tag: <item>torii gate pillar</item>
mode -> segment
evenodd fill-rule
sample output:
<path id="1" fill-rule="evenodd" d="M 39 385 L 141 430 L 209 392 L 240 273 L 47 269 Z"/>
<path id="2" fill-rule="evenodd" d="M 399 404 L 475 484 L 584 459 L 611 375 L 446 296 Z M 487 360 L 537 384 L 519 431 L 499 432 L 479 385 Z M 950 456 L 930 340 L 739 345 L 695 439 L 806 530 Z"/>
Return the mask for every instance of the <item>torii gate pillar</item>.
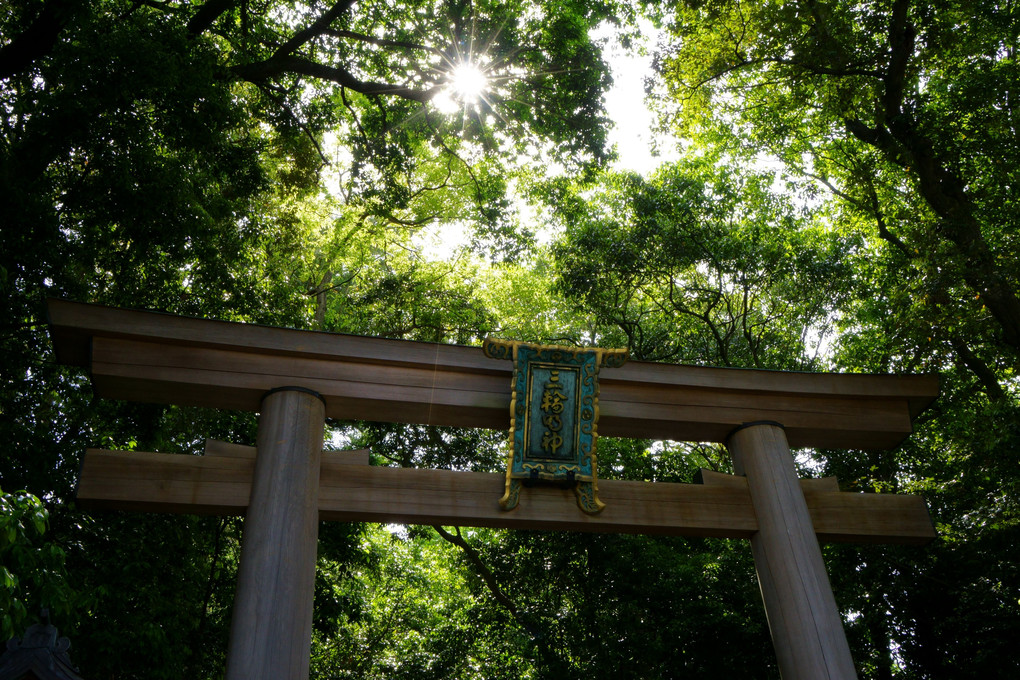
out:
<path id="1" fill-rule="evenodd" d="M 309 670 L 319 512 L 319 479 L 324 430 L 324 402 L 318 394 L 307 389 L 291 387 L 272 390 L 263 397 L 259 419 L 256 459 L 249 503 L 245 518 L 237 589 L 235 597 L 227 659 L 226 680 L 306 680 Z"/>
<path id="2" fill-rule="evenodd" d="M 784 430 L 777 422 L 747 423 L 733 432 L 727 443 L 737 473 L 746 476 L 752 502 L 758 521 L 758 530 L 750 539 L 756 569 L 782 680 L 854 680 L 857 676 L 811 519 Z"/>

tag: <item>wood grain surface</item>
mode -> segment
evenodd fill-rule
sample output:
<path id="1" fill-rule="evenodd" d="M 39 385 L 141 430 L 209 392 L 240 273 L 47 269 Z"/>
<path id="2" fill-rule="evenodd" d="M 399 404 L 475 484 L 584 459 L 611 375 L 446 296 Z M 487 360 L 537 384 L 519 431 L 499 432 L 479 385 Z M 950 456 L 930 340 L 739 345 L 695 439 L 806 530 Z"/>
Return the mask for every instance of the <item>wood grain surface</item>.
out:
<path id="1" fill-rule="evenodd" d="M 318 514 L 322 519 L 508 528 L 749 538 L 759 527 L 744 477 L 706 472 L 703 485 L 600 480 L 600 495 L 608 507 L 595 517 L 578 510 L 571 491 L 553 486 L 524 488 L 519 508 L 508 513 L 497 506 L 505 482 L 502 474 L 350 465 L 333 454 L 321 458 Z M 254 459 L 244 456 L 199 456 L 157 453 L 89 450 L 84 460 L 78 492 L 79 505 L 87 509 L 111 509 L 201 514 L 243 514 L 247 505 Z M 834 480 L 801 480 L 816 533 L 822 541 L 923 544 L 935 537 L 924 501 L 918 496 L 840 492 Z"/>
<path id="2" fill-rule="evenodd" d="M 795 471 L 794 462 L 782 428 L 775 425 L 760 424 L 742 429 L 733 435 L 729 443 L 736 470 L 744 474 L 758 521 L 758 530 L 751 538 L 752 552 L 781 675 L 784 680 L 855 680 L 857 676 L 838 609 L 836 605 L 812 521 L 812 512 Z M 841 495 L 822 492 L 815 496 Z"/>
<path id="3" fill-rule="evenodd" d="M 259 421 L 257 454 L 254 459 L 212 456 L 212 460 L 240 460 L 251 465 L 253 471 L 242 539 L 236 595 L 234 599 L 225 680 L 303 680 L 308 679 L 317 548 L 319 472 L 324 429 L 324 404 L 315 396 L 302 391 L 284 390 L 266 396 Z"/>
<path id="4" fill-rule="evenodd" d="M 296 385 L 317 391 L 326 399 L 326 417 L 500 429 L 508 427 L 512 363 L 486 358 L 479 348 L 382 339 L 259 326 L 52 300 L 48 302 L 51 331 L 59 361 L 90 368 L 96 393 L 101 397 L 255 411 L 264 392 L 280 385 Z M 782 372 L 631 362 L 621 367 L 601 371 L 599 435 L 611 436 L 721 442 L 742 423 L 765 420 L 783 423 L 790 445 L 836 448 L 890 448 L 911 433 L 911 421 L 938 393 L 938 376 L 903 376 Z"/>

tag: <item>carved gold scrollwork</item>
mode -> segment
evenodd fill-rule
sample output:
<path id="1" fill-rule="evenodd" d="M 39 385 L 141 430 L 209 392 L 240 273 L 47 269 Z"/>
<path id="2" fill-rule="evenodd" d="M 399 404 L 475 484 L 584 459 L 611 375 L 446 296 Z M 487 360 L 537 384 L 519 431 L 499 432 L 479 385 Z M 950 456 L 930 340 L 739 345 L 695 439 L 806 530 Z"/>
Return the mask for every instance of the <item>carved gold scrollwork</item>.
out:
<path id="1" fill-rule="evenodd" d="M 590 482 L 578 482 L 575 487 L 575 493 L 579 507 L 585 512 L 589 514 L 596 514 L 602 511 L 606 506 L 598 497 L 597 480 Z"/>
<path id="2" fill-rule="evenodd" d="M 522 483 L 520 479 L 508 478 L 506 480 L 504 496 L 499 501 L 501 508 L 505 510 L 512 510 L 518 505 Z"/>

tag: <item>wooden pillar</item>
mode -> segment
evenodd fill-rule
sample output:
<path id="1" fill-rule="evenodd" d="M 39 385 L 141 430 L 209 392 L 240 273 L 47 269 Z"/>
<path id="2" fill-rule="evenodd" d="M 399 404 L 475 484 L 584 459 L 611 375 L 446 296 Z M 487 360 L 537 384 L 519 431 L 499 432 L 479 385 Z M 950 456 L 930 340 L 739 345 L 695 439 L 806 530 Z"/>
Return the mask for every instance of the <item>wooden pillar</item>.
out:
<path id="1" fill-rule="evenodd" d="M 300 388 L 286 387 L 268 392 L 263 398 L 259 420 L 256 460 L 249 504 L 245 519 L 237 591 L 234 604 L 226 670 L 226 680 L 306 680 L 308 676 L 317 545 L 319 472 L 324 430 L 324 404 L 319 394 Z"/>
<path id="2" fill-rule="evenodd" d="M 732 434 L 727 442 L 737 473 L 746 476 L 759 527 L 751 541 L 756 569 L 781 674 L 783 680 L 853 679 L 857 677 L 819 546 L 783 428 L 777 422 L 747 423 Z"/>

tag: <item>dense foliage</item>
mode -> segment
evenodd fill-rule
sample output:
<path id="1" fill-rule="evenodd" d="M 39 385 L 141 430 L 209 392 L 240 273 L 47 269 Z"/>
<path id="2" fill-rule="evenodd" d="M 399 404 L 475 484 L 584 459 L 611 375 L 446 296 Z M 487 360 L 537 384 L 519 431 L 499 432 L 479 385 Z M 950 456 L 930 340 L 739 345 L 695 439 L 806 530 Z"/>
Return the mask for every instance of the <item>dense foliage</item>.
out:
<path id="1" fill-rule="evenodd" d="M 825 555 L 861 678 L 1015 677 L 1020 671 L 1020 514 L 1020 393 L 1020 244 L 1018 240 L 1017 9 L 1008 3 L 703 0 L 633 5 L 602 0 L 471 1 L 14 0 L 0 7 L 0 434 L 0 574 L 3 635 L 19 634 L 46 606 L 86 677 L 221 677 L 242 527 L 241 519 L 81 512 L 73 504 L 75 477 L 87 446 L 199 454 L 206 437 L 253 444 L 254 415 L 93 399 L 85 374 L 55 365 L 43 315 L 46 296 L 225 319 L 428 341 L 476 344 L 487 334 L 563 344 L 627 345 L 642 360 L 787 370 L 940 373 L 944 392 L 897 451 L 798 451 L 804 475 L 835 474 L 844 490 L 923 494 L 940 536 L 927 547 L 824 546 Z M 317 577 L 312 669 L 316 678 L 778 677 L 748 549 L 742 542 L 417 527 L 323 524 Z M 639 47 L 641 31 L 655 27 L 654 72 L 647 83 L 663 129 L 678 136 L 678 160 L 645 175 L 612 168 L 603 98 L 611 80 L 600 50 L 605 39 Z M 499 471 L 503 433 L 349 422 L 329 424 L 333 442 L 372 448 L 374 464 Z M 699 467 L 730 471 L 726 450 L 713 444 L 600 440 L 601 475 L 623 479 L 689 482 Z M 429 253 L 429 234 L 450 224 L 466 230 L 468 245 L 444 258 Z M 489 77 L 480 98 L 458 90 L 458 69 L 468 61 Z"/>

